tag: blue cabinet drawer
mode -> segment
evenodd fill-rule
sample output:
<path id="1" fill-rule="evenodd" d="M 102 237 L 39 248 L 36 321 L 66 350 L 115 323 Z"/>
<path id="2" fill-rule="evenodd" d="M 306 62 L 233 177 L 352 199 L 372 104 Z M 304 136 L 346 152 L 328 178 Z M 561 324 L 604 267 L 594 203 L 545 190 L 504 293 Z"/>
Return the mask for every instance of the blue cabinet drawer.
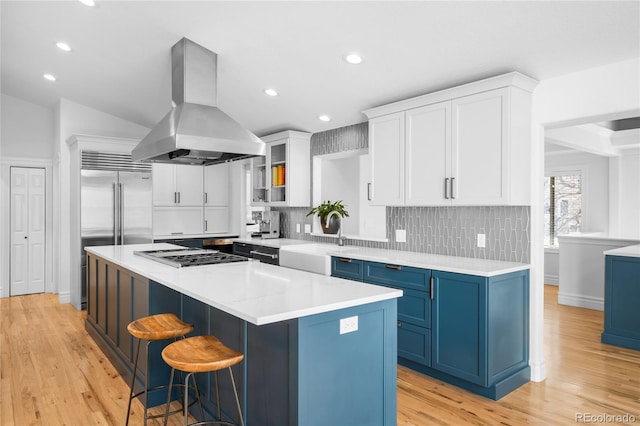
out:
<path id="1" fill-rule="evenodd" d="M 403 296 L 399 298 L 397 304 L 398 320 L 423 327 L 430 328 L 431 326 L 431 301 L 429 297 L 429 293 L 408 289 L 403 289 Z"/>
<path id="2" fill-rule="evenodd" d="M 332 256 L 331 265 L 331 276 L 359 281 L 363 281 L 363 261 L 361 260 L 339 257 Z"/>
<path id="3" fill-rule="evenodd" d="M 374 262 L 365 262 L 364 281 L 370 283 L 386 285 L 406 289 L 412 289 L 429 292 L 430 290 L 430 283 L 431 271 L 426 269 L 397 265 Z"/>
<path id="4" fill-rule="evenodd" d="M 403 322 L 398 320 L 397 337 L 398 335 L 398 356 L 426 366 L 431 366 L 431 330 Z"/>

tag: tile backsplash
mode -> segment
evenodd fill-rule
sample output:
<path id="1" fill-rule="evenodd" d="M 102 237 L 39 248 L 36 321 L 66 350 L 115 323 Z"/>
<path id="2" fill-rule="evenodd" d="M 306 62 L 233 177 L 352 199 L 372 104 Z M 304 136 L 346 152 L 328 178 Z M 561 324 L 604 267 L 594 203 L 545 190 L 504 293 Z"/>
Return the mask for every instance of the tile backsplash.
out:
<path id="1" fill-rule="evenodd" d="M 388 242 L 382 242 L 347 239 L 345 244 L 357 246 L 497 260 L 530 263 L 530 206 L 480 206 L 478 207 L 386 207 L 386 225 Z M 312 156 L 365 148 L 368 148 L 368 124 L 366 122 L 313 134 L 311 140 L 311 153 L 309 161 L 312 164 Z M 305 216 L 311 208 L 273 208 L 281 213 L 281 232 L 283 237 L 288 238 L 308 240 L 333 244 L 336 238 L 316 236 L 295 232 L 297 223 L 304 231 L 304 224 L 312 224 L 312 218 Z M 403 243 L 395 242 L 395 232 L 398 228 L 406 230 L 407 241 Z M 485 234 L 485 248 L 479 248 L 476 244 L 477 234 Z"/>
<path id="2" fill-rule="evenodd" d="M 530 206 L 482 206 L 478 207 L 386 207 L 387 242 L 346 239 L 346 244 L 357 246 L 476 258 L 529 263 L 530 259 Z M 283 237 L 321 242 L 332 244 L 336 243 L 335 238 L 316 236 L 295 232 L 296 224 L 300 224 L 303 232 L 305 223 L 312 223 L 312 217 L 306 217 L 309 208 L 277 208 L 281 213 L 281 232 Z M 395 232 L 398 228 L 406 230 L 407 241 L 403 243 L 395 242 Z M 485 234 L 485 248 L 477 247 L 477 234 Z"/>

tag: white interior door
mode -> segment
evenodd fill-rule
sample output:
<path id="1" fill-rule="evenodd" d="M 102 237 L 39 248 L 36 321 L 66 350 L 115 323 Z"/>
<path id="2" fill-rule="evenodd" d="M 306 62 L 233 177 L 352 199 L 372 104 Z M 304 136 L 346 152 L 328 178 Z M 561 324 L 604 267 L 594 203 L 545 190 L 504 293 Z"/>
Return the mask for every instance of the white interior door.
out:
<path id="1" fill-rule="evenodd" d="M 10 202 L 11 206 L 10 223 L 11 230 L 10 295 L 18 295 L 44 292 L 45 256 L 45 170 L 38 168 L 29 168 L 11 167 L 11 189 Z"/>

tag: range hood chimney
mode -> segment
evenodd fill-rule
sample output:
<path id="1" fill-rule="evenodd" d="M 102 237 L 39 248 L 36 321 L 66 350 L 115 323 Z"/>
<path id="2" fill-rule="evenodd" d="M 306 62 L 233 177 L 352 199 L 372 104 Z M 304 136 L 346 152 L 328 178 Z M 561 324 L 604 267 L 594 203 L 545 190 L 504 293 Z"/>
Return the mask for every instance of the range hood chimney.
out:
<path id="1" fill-rule="evenodd" d="M 255 135 L 243 127 L 217 107 L 217 54 L 183 37 L 171 50 L 172 68 L 172 96 L 173 108 L 132 151 L 132 157 L 134 161 L 207 165 L 265 155 L 265 144 Z"/>

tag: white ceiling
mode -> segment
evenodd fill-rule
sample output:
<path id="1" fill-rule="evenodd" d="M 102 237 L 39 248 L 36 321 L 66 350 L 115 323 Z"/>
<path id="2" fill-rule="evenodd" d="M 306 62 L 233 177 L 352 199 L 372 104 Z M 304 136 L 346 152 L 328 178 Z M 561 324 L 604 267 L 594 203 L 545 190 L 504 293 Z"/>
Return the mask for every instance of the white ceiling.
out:
<path id="1" fill-rule="evenodd" d="M 52 108 L 62 97 L 151 128 L 170 110 L 170 47 L 184 36 L 218 53 L 218 98 L 220 108 L 260 136 L 285 129 L 315 132 L 364 121 L 363 109 L 510 71 L 519 71 L 538 80 L 640 56 L 640 1 L 433 2 L 429 1 L 336 2 L 112 1 L 99 1 L 94 9 L 75 1 L 1 1 L 1 90 L 5 94 Z M 364 62 L 357 66 L 347 64 L 341 57 L 352 50 L 363 54 Z M 65 54 L 54 47 L 57 41 L 67 41 L 74 51 Z M 263 95 L 262 88 L 274 87 L 281 95 L 273 98 Z M 46 71 L 55 75 L 59 80 L 52 84 L 41 77 Z M 334 119 L 326 124 L 317 119 L 318 114 L 328 114 Z"/>

